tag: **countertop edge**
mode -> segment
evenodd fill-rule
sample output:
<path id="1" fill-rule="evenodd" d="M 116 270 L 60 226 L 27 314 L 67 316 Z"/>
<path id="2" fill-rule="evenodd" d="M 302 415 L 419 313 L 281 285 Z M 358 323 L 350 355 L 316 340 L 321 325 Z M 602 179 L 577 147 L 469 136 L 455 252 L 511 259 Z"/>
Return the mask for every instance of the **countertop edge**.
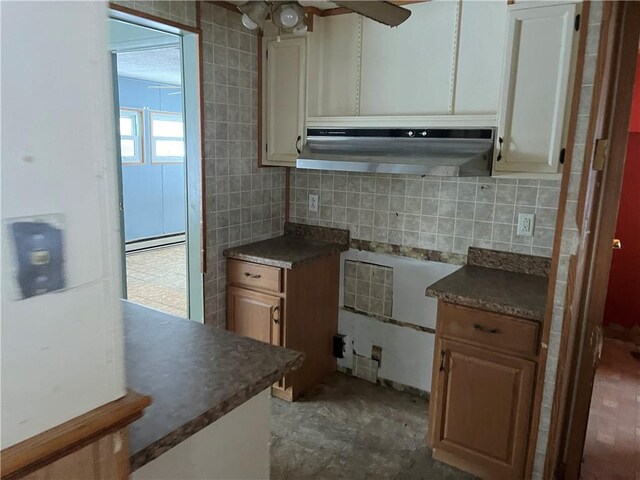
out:
<path id="1" fill-rule="evenodd" d="M 282 367 L 249 386 L 237 391 L 234 395 L 199 415 L 175 430 L 137 452 L 131 454 L 129 458 L 130 462 L 130 473 L 137 470 L 203 429 L 263 391 L 288 373 L 300 367 L 304 359 L 304 354 L 300 353 L 296 359 L 283 365 Z"/>
<path id="2" fill-rule="evenodd" d="M 489 311 L 495 313 L 507 315 L 530 321 L 542 322 L 544 317 L 544 312 L 538 312 L 527 309 L 523 309 L 519 307 L 507 305 L 502 303 L 490 302 L 485 301 L 476 297 L 467 297 L 431 289 L 429 286 L 426 290 L 426 295 L 456 305 Z"/>
<path id="3" fill-rule="evenodd" d="M 335 245 L 335 248 L 315 254 L 304 259 L 305 260 L 291 261 L 277 260 L 269 258 L 265 256 L 259 256 L 241 253 L 232 251 L 231 248 L 223 250 L 223 255 L 225 258 L 251 262 L 267 266 L 270 266 L 279 268 L 292 269 L 304 264 L 312 262 L 322 258 L 341 253 L 348 250 L 348 246 L 339 244 L 330 244 L 326 242 L 329 245 Z"/>

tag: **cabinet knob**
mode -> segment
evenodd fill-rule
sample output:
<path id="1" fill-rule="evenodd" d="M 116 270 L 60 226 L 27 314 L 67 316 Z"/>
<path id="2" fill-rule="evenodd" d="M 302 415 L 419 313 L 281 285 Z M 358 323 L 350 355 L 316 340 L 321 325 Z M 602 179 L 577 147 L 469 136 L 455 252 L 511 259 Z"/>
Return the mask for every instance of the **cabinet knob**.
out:
<path id="1" fill-rule="evenodd" d="M 409 137 L 413 137 L 415 135 L 414 131 L 410 130 L 407 133 L 407 134 Z"/>
<path id="2" fill-rule="evenodd" d="M 270 307 L 270 315 L 272 320 L 275 324 L 279 324 L 280 323 L 279 310 L 279 306 L 275 305 Z M 276 317 L 276 313 L 278 314 Z"/>

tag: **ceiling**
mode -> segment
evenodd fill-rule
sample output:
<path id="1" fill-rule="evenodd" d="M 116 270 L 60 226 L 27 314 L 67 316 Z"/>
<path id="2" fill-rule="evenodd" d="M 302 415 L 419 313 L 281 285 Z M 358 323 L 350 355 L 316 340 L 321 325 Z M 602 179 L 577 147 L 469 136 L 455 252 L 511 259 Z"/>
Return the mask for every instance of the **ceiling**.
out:
<path id="1" fill-rule="evenodd" d="M 111 51 L 117 53 L 117 62 L 118 72 L 120 76 L 166 84 L 175 85 L 181 85 L 181 63 L 179 43 L 179 37 L 175 35 L 117 20 L 109 19 L 109 46 Z"/>
<path id="2" fill-rule="evenodd" d="M 173 85 L 181 85 L 181 66 L 180 49 L 177 47 L 124 52 L 118 53 L 117 58 L 118 74 L 125 77 Z"/>

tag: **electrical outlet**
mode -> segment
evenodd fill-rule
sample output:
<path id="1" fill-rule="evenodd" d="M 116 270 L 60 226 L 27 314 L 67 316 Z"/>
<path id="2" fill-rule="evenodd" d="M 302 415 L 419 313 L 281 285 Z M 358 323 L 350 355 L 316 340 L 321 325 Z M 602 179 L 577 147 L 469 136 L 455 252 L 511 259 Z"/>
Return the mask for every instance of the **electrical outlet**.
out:
<path id="1" fill-rule="evenodd" d="M 309 211 L 314 212 L 318 212 L 318 205 L 319 195 L 315 194 L 310 194 L 309 197 Z"/>
<path id="2" fill-rule="evenodd" d="M 518 213 L 517 236 L 533 236 L 534 232 L 535 214 Z"/>

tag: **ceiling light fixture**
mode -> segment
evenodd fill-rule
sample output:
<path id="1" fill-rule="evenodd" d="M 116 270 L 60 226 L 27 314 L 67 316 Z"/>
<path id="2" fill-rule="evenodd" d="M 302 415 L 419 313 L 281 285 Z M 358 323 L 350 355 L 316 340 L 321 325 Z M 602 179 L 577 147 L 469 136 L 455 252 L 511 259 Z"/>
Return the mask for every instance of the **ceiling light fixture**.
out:
<path id="1" fill-rule="evenodd" d="M 292 29 L 297 26 L 304 17 L 304 12 L 301 6 L 296 3 L 285 3 L 278 6 L 273 12 L 272 19 L 275 25 L 283 29 Z"/>
<path id="2" fill-rule="evenodd" d="M 245 13 L 246 14 L 243 14 L 241 19 L 242 23 L 246 28 L 250 30 L 254 30 L 258 28 L 258 24 L 255 22 Z"/>
<path id="3" fill-rule="evenodd" d="M 242 22 L 245 27 L 251 30 L 258 28 L 263 28 L 265 20 L 271 11 L 270 5 L 265 1 L 249 1 L 237 7 L 243 13 Z"/>

